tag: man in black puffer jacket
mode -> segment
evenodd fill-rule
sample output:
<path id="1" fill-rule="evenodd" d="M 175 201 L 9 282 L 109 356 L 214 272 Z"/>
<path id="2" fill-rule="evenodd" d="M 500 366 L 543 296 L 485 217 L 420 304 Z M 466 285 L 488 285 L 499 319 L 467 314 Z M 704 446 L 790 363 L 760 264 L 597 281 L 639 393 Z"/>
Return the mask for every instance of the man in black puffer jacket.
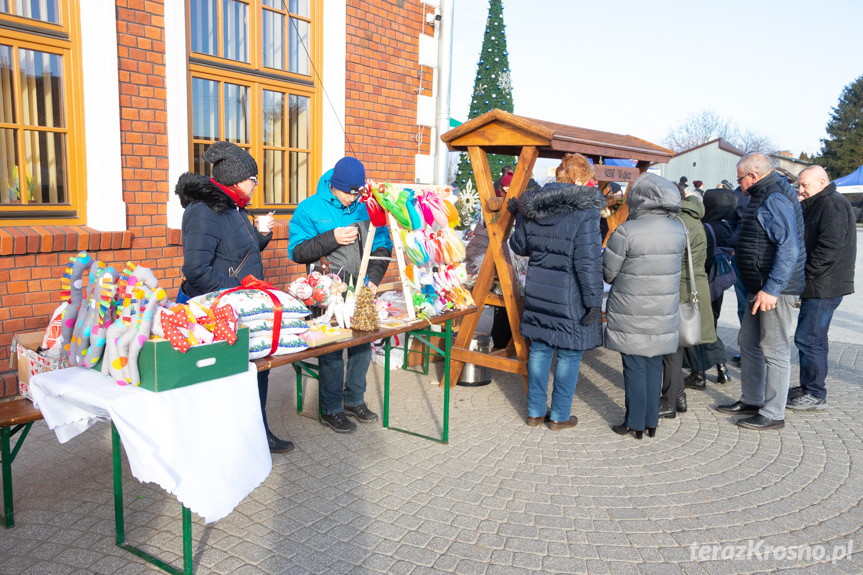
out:
<path id="1" fill-rule="evenodd" d="M 741 399 L 735 403 L 718 406 L 719 411 L 739 415 L 751 415 L 736 422 L 741 427 L 760 430 L 784 427 L 784 415 L 790 379 L 790 360 L 792 311 L 804 285 L 805 254 L 802 213 L 796 194 L 785 178 L 777 173 L 771 159 L 763 154 L 750 152 L 737 163 L 737 179 L 743 192 L 751 198 L 740 223 L 735 252 L 740 277 L 748 293 L 746 310 L 738 337 L 742 357 L 741 372 Z"/>
<path id="2" fill-rule="evenodd" d="M 801 297 L 801 306 L 794 340 L 799 351 L 800 369 L 800 386 L 789 390 L 788 408 L 796 410 L 821 410 L 827 407 L 825 382 L 827 373 L 828 331 L 833 314 L 844 296 L 854 292 L 854 283 L 856 252 L 856 222 L 852 206 L 830 181 L 826 171 L 820 166 L 810 166 L 801 172 L 798 178 L 805 228 L 805 241 L 807 256 L 805 271 L 806 284 Z"/>

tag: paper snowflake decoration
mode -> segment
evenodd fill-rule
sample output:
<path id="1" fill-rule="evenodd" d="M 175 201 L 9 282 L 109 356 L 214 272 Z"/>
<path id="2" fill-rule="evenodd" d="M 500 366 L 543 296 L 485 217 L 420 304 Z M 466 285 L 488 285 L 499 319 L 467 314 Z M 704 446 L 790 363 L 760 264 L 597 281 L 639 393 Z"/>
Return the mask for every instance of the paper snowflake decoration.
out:
<path id="1" fill-rule="evenodd" d="M 498 80 L 498 87 L 503 91 L 508 91 L 512 89 L 511 77 L 510 72 L 502 72 Z"/>

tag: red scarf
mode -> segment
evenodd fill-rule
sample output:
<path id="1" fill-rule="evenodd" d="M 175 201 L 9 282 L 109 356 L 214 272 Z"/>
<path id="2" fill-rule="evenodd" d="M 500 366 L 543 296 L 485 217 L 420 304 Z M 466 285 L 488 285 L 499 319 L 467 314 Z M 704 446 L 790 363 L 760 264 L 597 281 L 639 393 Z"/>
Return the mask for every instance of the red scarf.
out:
<path id="1" fill-rule="evenodd" d="M 242 208 L 246 206 L 250 199 L 241 195 L 238 192 L 235 185 L 228 187 L 221 184 L 211 178 L 210 181 L 234 200 L 238 207 Z"/>

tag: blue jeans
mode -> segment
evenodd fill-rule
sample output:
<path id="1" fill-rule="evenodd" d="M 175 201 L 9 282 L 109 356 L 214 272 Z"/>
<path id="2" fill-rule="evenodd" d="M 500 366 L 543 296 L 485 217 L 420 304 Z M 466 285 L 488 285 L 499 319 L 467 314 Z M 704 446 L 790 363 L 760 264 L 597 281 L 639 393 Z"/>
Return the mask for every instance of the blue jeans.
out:
<path id="1" fill-rule="evenodd" d="M 538 341 L 531 341 L 528 362 L 528 390 L 527 405 L 529 417 L 543 417 L 547 414 L 548 386 L 548 376 L 551 370 L 552 359 L 556 349 L 557 353 L 557 362 L 554 373 L 553 387 L 550 413 L 550 419 L 559 422 L 568 421 L 570 417 L 572 401 L 577 382 L 583 351 L 579 351 L 552 347 Z"/>
<path id="2" fill-rule="evenodd" d="M 347 349 L 347 375 L 345 371 L 343 350 L 333 352 L 319 356 L 319 393 L 322 411 L 323 415 L 330 415 L 344 411 L 342 406 L 355 406 L 364 403 L 364 396 L 366 388 L 366 376 L 371 360 L 371 344 L 362 344 Z"/>
<path id="3" fill-rule="evenodd" d="M 788 389 L 790 384 L 790 366 L 792 310 L 798 298 L 796 295 L 779 295 L 774 310 L 760 311 L 753 316 L 750 300 L 754 300 L 756 294 L 749 293 L 746 310 L 738 336 L 738 342 L 741 353 L 741 402 L 751 405 L 760 406 L 759 414 L 774 420 L 784 420 Z"/>
<path id="4" fill-rule="evenodd" d="M 643 430 L 647 427 L 657 427 L 661 394 L 663 367 L 662 356 L 647 357 L 622 353 L 623 371 L 625 391 L 625 406 L 626 410 L 624 424 L 632 430 Z"/>
<path id="5" fill-rule="evenodd" d="M 800 383 L 803 390 L 808 394 L 826 400 L 826 389 L 825 384 L 828 368 L 828 332 L 834 312 L 844 298 L 840 297 L 833 298 L 806 298 L 802 300 L 794 341 L 799 351 L 800 375 Z"/>

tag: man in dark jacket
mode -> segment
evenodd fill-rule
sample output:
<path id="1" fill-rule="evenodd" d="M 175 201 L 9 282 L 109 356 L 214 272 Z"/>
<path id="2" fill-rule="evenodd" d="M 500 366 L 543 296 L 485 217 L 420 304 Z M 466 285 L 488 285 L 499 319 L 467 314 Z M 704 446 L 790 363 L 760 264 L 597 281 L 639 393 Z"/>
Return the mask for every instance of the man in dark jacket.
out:
<path id="1" fill-rule="evenodd" d="M 796 410 L 821 410 L 827 407 L 825 382 L 827 371 L 828 339 L 827 335 L 833 314 L 845 295 L 853 293 L 856 255 L 856 225 L 852 205 L 830 182 L 827 172 L 820 166 L 809 166 L 798 175 L 799 191 L 805 226 L 805 242 L 807 257 L 805 271 L 806 282 L 801 298 L 801 306 L 794 340 L 799 352 L 801 385 L 790 390 L 787 407 Z"/>
<path id="2" fill-rule="evenodd" d="M 742 359 L 741 370 L 741 399 L 735 403 L 718 406 L 719 411 L 750 416 L 736 422 L 741 427 L 760 430 L 784 427 L 784 416 L 790 379 L 790 360 L 792 311 L 804 285 L 805 254 L 802 213 L 796 194 L 785 178 L 779 175 L 769 157 L 759 153 L 750 153 L 737 163 L 737 179 L 743 192 L 751 198 L 739 226 L 735 252 L 740 278 L 748 292 L 747 307 L 738 336 Z"/>

